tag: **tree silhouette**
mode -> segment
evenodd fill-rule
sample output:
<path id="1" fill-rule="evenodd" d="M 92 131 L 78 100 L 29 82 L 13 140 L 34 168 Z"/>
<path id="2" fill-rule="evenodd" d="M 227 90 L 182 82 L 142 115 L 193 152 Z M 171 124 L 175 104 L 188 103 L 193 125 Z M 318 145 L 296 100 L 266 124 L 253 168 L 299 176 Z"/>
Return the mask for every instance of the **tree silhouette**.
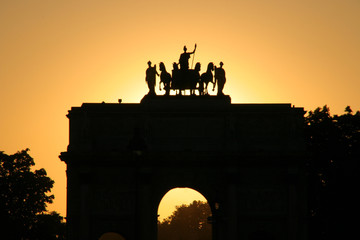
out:
<path id="1" fill-rule="evenodd" d="M 329 108 L 326 105 L 322 108 L 318 108 L 314 111 L 310 111 L 308 115 L 305 119 L 305 130 L 308 147 L 310 155 L 308 163 L 309 181 L 309 187 L 310 235 L 311 239 L 339 239 L 343 238 L 345 234 L 349 234 L 355 229 L 353 219 L 354 212 L 358 207 L 357 184 L 355 184 L 358 180 L 360 153 L 360 113 L 353 114 L 350 106 L 346 107 L 344 114 L 331 116 Z"/>
<path id="2" fill-rule="evenodd" d="M 29 148 L 20 152 L 10 155 L 0 152 L 0 220 L 1 236 L 5 239 L 54 239 L 49 236 L 40 238 L 36 233 L 47 224 L 48 225 L 52 222 L 61 225 L 62 218 L 57 213 L 45 214 L 47 203 L 52 203 L 54 196 L 48 194 L 53 186 L 54 181 L 48 177 L 45 169 L 41 169 L 33 171 L 30 168 L 35 165 L 34 161 L 28 153 Z M 47 227 L 48 232 L 51 227 Z"/>
<path id="3" fill-rule="evenodd" d="M 63 217 L 58 214 L 59 213 L 52 211 L 54 212 L 47 213 L 43 213 L 36 215 L 36 218 L 35 223 L 30 235 L 29 239 L 44 240 L 64 240 L 65 238 L 66 226 L 64 222 L 63 221 Z"/>
<path id="4" fill-rule="evenodd" d="M 211 217 L 211 211 L 209 206 L 207 203 L 200 201 L 193 201 L 191 204 L 178 206 L 171 216 L 158 223 L 158 240 L 207 240 L 211 239 L 211 226 L 207 220 L 210 215 Z"/>

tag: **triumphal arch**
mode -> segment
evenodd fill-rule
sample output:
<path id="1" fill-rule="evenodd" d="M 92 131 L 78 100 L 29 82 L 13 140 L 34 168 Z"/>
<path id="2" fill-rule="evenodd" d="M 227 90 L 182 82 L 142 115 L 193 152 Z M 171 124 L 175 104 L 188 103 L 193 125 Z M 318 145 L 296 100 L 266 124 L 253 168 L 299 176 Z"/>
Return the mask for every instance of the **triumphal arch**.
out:
<path id="1" fill-rule="evenodd" d="M 211 217 L 213 240 L 246 240 L 257 239 L 302 240 L 307 238 L 306 218 L 307 206 L 306 186 L 304 169 L 305 149 L 303 134 L 303 109 L 294 107 L 289 104 L 232 104 L 230 96 L 219 93 L 213 96 L 206 94 L 196 94 L 188 95 L 180 94 L 183 89 L 178 89 L 177 94 L 158 96 L 150 90 L 139 104 L 120 103 L 85 103 L 79 107 L 73 107 L 67 116 L 70 122 L 70 133 L 68 149 L 59 156 L 67 165 L 67 214 L 68 240 L 98 240 L 103 233 L 112 232 L 117 233 L 127 240 L 157 240 L 157 210 L 162 197 L 171 189 L 177 187 L 188 187 L 196 190 L 206 197 L 212 211 Z"/>

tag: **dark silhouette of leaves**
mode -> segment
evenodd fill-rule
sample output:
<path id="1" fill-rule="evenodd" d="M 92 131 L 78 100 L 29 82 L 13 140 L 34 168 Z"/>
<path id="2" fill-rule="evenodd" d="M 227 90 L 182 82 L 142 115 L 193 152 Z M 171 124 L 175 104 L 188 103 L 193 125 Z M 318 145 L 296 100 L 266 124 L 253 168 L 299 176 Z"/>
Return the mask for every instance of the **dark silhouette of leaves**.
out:
<path id="1" fill-rule="evenodd" d="M 310 234 L 311 239 L 342 239 L 346 233 L 350 233 L 355 229 L 352 214 L 358 206 L 358 197 L 356 191 L 358 185 L 356 184 L 359 171 L 360 149 L 360 113 L 352 114 L 352 110 L 348 105 L 345 109 L 345 114 L 331 116 L 329 108 L 326 105 L 322 108 L 317 108 L 314 112 L 310 111 L 305 119 L 305 131 L 309 153 L 309 160 L 307 164 L 309 175 L 309 186 L 308 184 L 309 196 Z"/>
<path id="2" fill-rule="evenodd" d="M 30 168 L 35 165 L 33 158 L 28 154 L 29 148 L 11 155 L 0 152 L 0 222 L 1 234 L 4 239 L 61 239 L 59 238 L 52 238 L 48 235 L 47 237 L 41 238 L 35 234 L 39 229 L 41 224 L 45 224 L 44 218 L 53 219 L 57 224 L 61 224 L 62 218 L 57 213 L 45 214 L 47 203 L 52 203 L 55 195 L 48 195 L 55 182 L 48 177 L 45 169 L 41 169 L 33 171 Z M 46 221 L 48 225 L 52 221 Z"/>
<path id="3" fill-rule="evenodd" d="M 211 226 L 207 220 L 210 215 L 211 217 L 211 212 L 210 208 L 208 204 L 200 201 L 193 201 L 191 204 L 178 206 L 171 216 L 158 223 L 158 240 L 166 240 L 170 239 L 175 240 L 211 240 Z"/>

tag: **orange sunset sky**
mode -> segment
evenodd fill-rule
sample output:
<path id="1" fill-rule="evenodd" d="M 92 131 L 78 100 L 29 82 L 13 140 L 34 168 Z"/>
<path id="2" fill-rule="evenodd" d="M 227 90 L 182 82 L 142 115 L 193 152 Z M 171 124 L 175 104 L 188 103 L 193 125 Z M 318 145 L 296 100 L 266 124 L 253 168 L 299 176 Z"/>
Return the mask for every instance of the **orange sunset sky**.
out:
<path id="1" fill-rule="evenodd" d="M 186 0 L 180 1 L 158 0 L 0 0 L 0 150 L 8 154 L 30 147 L 30 154 L 35 160 L 36 168 L 45 168 L 55 184 L 52 192 L 55 196 L 55 202 L 49 206 L 49 210 L 55 210 L 66 216 L 66 165 L 57 156 L 68 147 L 68 120 L 65 115 L 72 106 L 79 106 L 84 102 L 117 102 L 120 97 L 126 103 L 138 103 L 148 90 L 145 81 L 145 71 L 149 60 L 158 65 L 162 60 L 170 73 L 173 62 L 177 62 L 185 44 L 191 52 L 196 42 L 198 46 L 194 62 L 202 62 L 201 73 L 205 71 L 207 63 L 211 61 L 218 65 L 222 60 L 228 78 L 223 92 L 230 95 L 233 103 L 290 103 L 309 111 L 327 104 L 333 114 L 341 114 L 348 104 L 355 111 L 360 109 L 360 0 L 206 0 Z"/>

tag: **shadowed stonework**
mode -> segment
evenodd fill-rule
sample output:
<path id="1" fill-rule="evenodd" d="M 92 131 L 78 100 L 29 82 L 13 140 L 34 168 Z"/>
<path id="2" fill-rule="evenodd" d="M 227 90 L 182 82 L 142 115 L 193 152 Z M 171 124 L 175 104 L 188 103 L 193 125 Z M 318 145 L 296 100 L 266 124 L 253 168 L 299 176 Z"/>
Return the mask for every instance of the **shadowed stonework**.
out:
<path id="1" fill-rule="evenodd" d="M 171 189 L 177 187 L 188 187 L 199 191 L 209 202 L 213 215 L 211 219 L 213 231 L 213 240 L 228 239 L 306 239 L 306 195 L 304 167 L 305 148 L 303 136 L 303 108 L 292 108 L 290 104 L 232 104 L 229 96 L 147 96 L 138 104 L 125 104 L 85 103 L 80 107 L 73 107 L 69 112 L 68 117 L 70 121 L 70 141 L 67 152 L 61 153 L 60 158 L 67 163 L 68 192 L 67 213 L 68 239 L 99 239 L 104 233 L 111 232 L 117 233 L 127 240 L 157 240 L 157 208 L 163 196 Z"/>

